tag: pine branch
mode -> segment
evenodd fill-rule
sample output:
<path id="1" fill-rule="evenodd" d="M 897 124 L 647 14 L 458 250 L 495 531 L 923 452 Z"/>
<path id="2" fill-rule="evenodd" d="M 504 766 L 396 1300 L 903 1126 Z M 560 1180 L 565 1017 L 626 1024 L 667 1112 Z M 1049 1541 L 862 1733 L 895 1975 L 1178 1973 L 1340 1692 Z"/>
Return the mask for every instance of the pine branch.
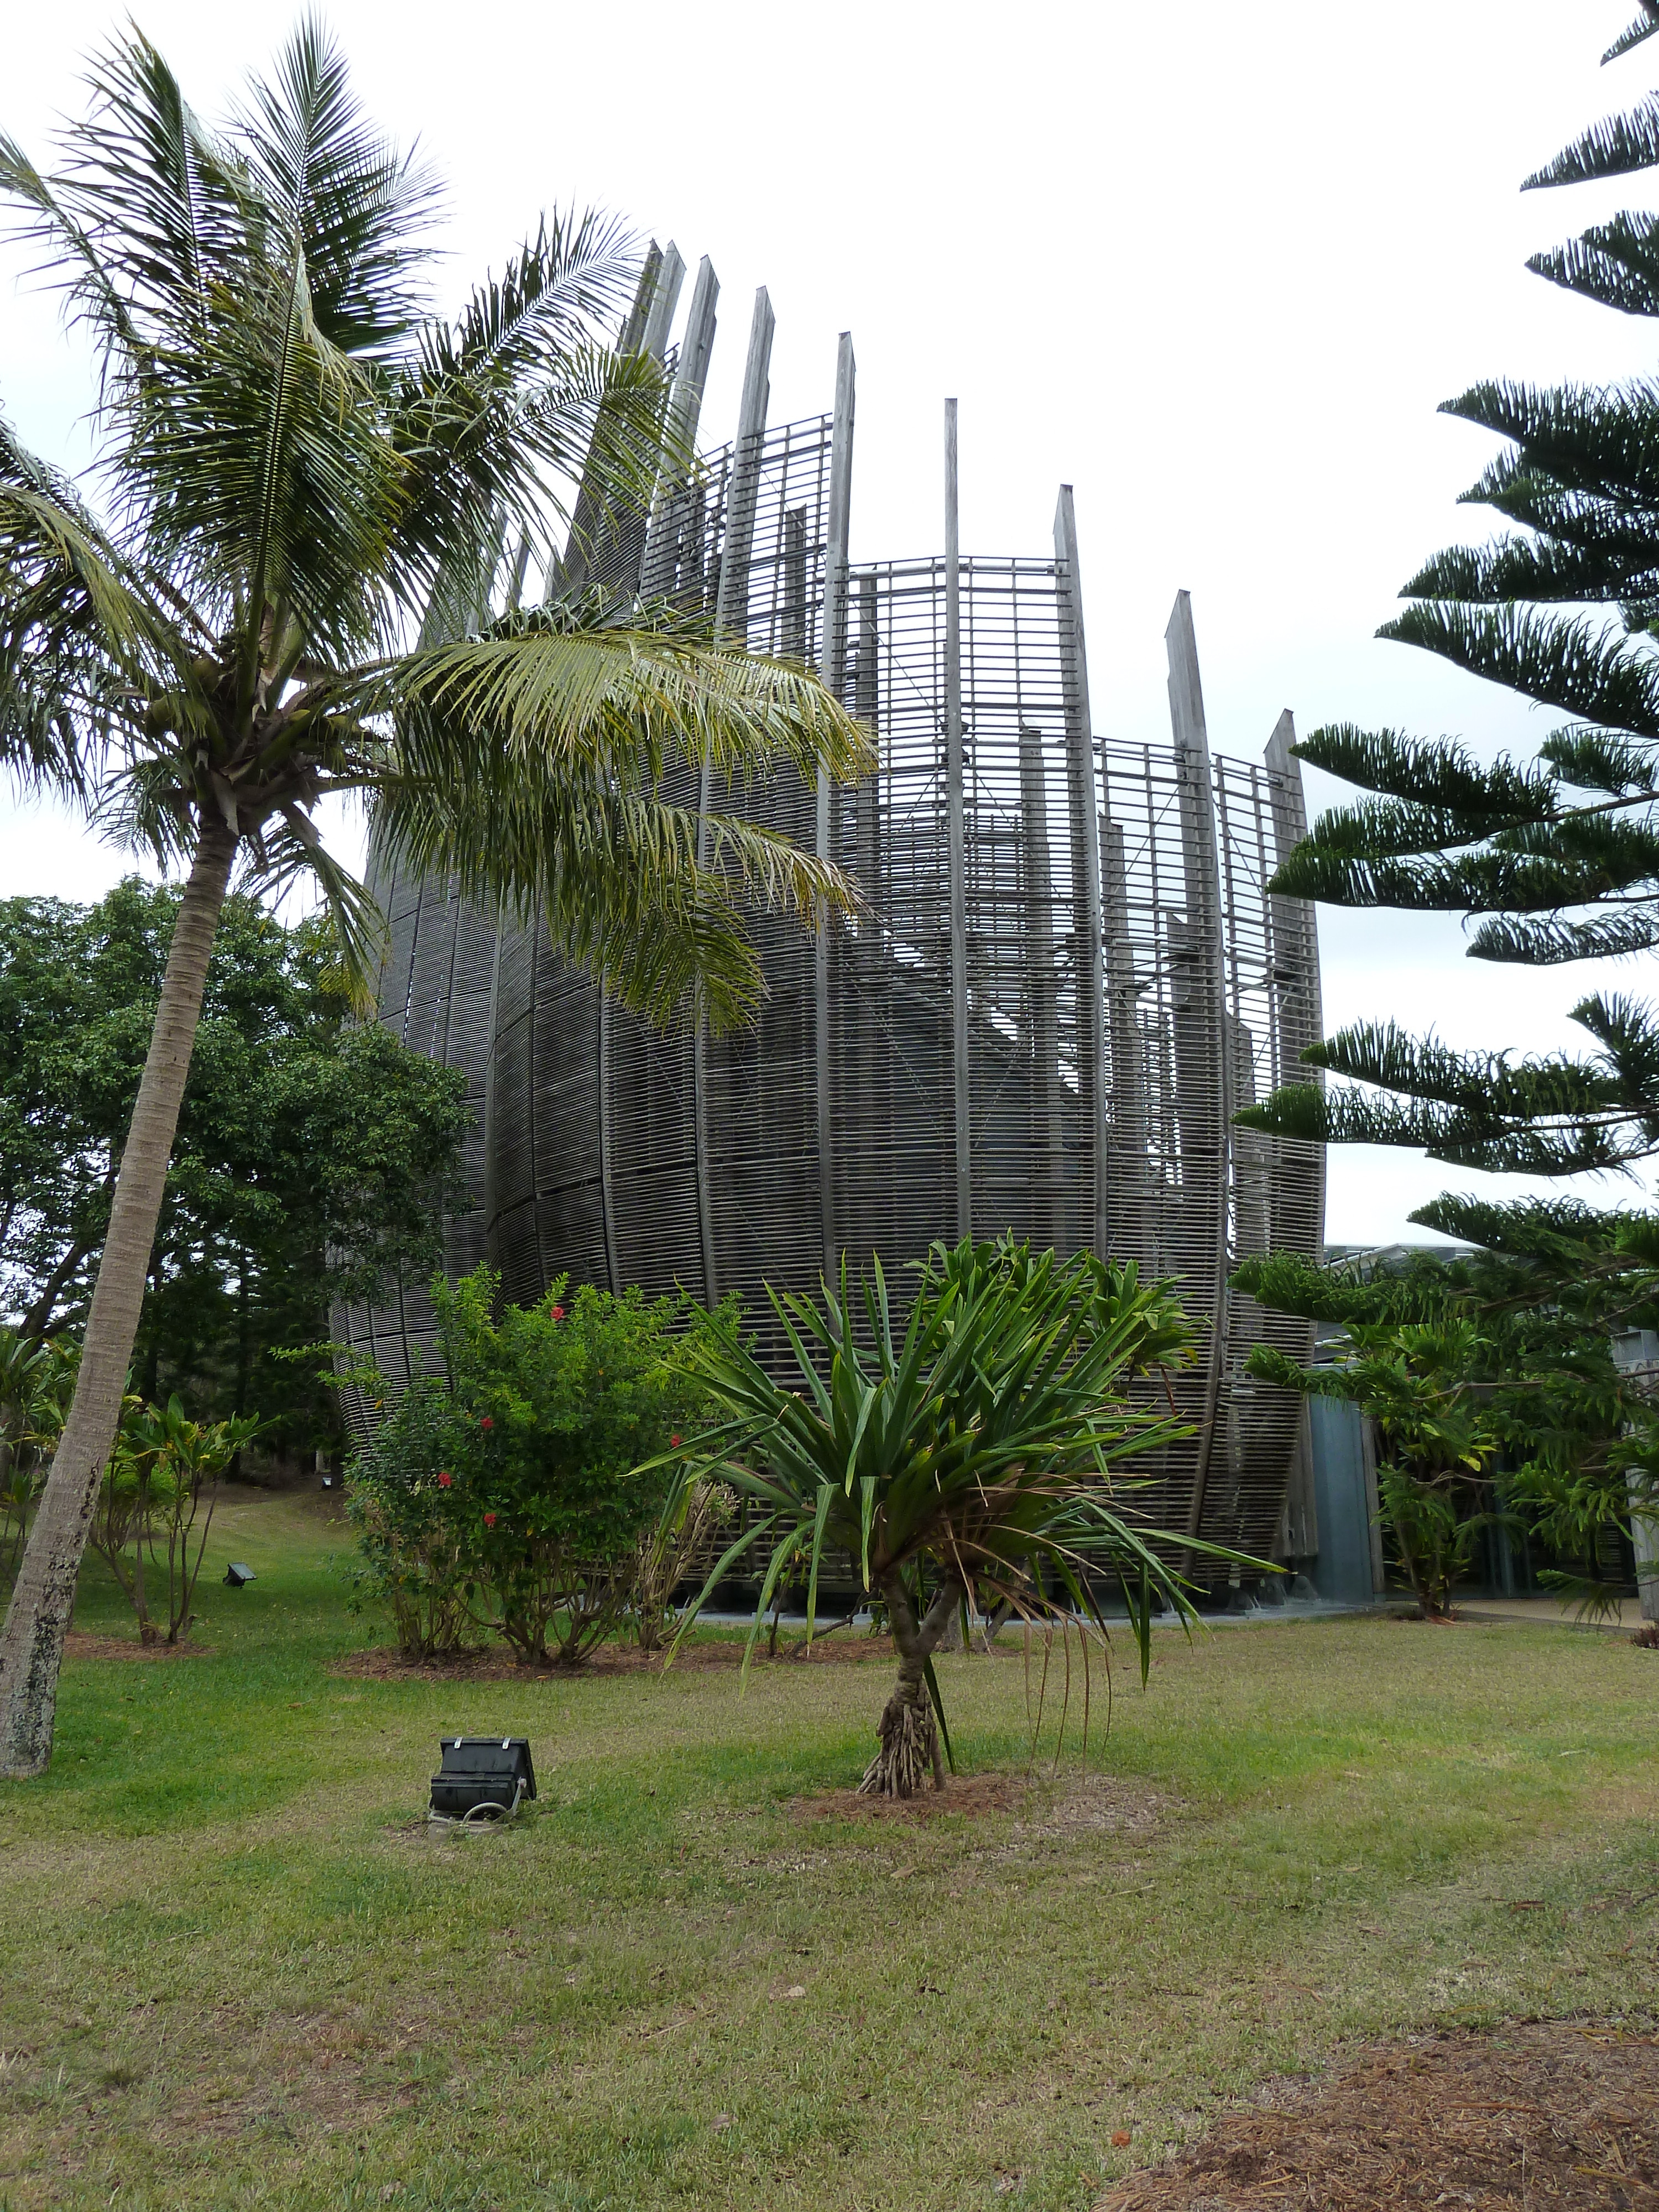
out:
<path id="1" fill-rule="evenodd" d="M 1650 94 L 1646 101 L 1623 114 L 1607 118 L 1581 136 L 1547 165 L 1523 180 L 1522 190 L 1538 189 L 1634 173 L 1659 165 L 1659 94 Z"/>
<path id="2" fill-rule="evenodd" d="M 1571 726 L 1555 732 L 1543 742 L 1539 752 L 1565 783 L 1620 798 L 1659 798 L 1659 747 L 1640 744 L 1593 727 Z"/>
<path id="3" fill-rule="evenodd" d="M 1413 1101 L 1453 1108 L 1498 1127 L 1510 1118 L 1595 1114 L 1624 1103 L 1616 1086 L 1604 1072 L 1561 1056 L 1528 1056 L 1516 1062 L 1510 1054 L 1458 1052 L 1434 1037 L 1414 1038 L 1391 1023 L 1354 1024 L 1305 1049 L 1304 1061 L 1334 1074 L 1409 1097 Z"/>
<path id="4" fill-rule="evenodd" d="M 1604 66 L 1620 58 L 1659 31 L 1659 0 L 1642 0 L 1642 12 L 1636 20 L 1614 42 L 1601 57 Z"/>
<path id="5" fill-rule="evenodd" d="M 1525 264 L 1532 271 L 1564 288 L 1626 313 L 1645 316 L 1659 315 L 1659 218 L 1649 213 L 1622 212 L 1607 224 L 1596 226 L 1560 248 L 1533 255 Z"/>
<path id="6" fill-rule="evenodd" d="M 1487 769 L 1451 738 L 1413 739 L 1389 728 L 1370 732 L 1352 723 L 1322 725 L 1294 746 L 1295 756 L 1346 781 L 1426 807 L 1443 807 L 1461 817 L 1530 821 L 1553 810 L 1551 781 L 1531 764 L 1502 759 Z"/>
<path id="7" fill-rule="evenodd" d="M 1547 604 L 1613 603 L 1659 593 L 1659 546 L 1650 529 L 1615 518 L 1579 544 L 1506 538 L 1485 548 L 1450 548 L 1435 556 L 1401 588 L 1403 598 L 1494 604 L 1521 600 Z"/>
<path id="8" fill-rule="evenodd" d="M 1505 964 L 1556 965 L 1588 959 L 1624 957 L 1659 947 L 1659 913 L 1626 910 L 1583 921 L 1568 921 L 1555 918 L 1538 921 L 1506 915 L 1489 919 L 1475 932 L 1468 946 L 1469 957 Z"/>
<path id="9" fill-rule="evenodd" d="M 1595 629 L 1587 620 L 1568 621 L 1514 606 L 1468 609 L 1438 602 L 1414 605 L 1376 633 L 1381 638 L 1421 647 L 1474 673 L 1529 698 L 1608 727 L 1659 740 L 1659 656 L 1609 628 Z"/>

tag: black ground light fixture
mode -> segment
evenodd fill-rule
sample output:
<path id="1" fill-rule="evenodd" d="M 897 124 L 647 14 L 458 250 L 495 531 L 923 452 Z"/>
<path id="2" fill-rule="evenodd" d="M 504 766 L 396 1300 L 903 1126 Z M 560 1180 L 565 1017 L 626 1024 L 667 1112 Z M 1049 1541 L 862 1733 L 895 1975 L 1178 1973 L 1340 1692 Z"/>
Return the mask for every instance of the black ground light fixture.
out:
<path id="1" fill-rule="evenodd" d="M 240 1589 L 257 1579 L 253 1570 L 244 1563 L 234 1563 L 229 1565 L 223 1580 L 225 1584 L 234 1589 Z"/>
<path id="2" fill-rule="evenodd" d="M 529 1741 L 523 1738 L 470 1738 L 459 1736 L 441 1740 L 441 1771 L 432 1778 L 428 1818 L 472 1825 L 514 1814 L 522 1799 L 535 1799 L 537 1791 Z"/>

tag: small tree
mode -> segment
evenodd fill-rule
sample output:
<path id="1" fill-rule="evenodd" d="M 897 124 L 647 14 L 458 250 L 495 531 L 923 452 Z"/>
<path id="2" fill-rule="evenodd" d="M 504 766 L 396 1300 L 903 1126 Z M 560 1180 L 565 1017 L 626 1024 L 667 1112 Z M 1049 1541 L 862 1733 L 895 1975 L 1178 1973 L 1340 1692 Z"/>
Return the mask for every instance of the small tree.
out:
<path id="1" fill-rule="evenodd" d="M 718 1476 L 756 1502 L 756 1522 L 725 1551 L 680 1628 L 751 1546 L 764 1562 L 749 1652 L 781 1578 L 805 1559 L 809 1644 L 825 1552 L 849 1553 L 863 1589 L 884 1603 L 899 1662 L 897 1681 L 878 1724 L 879 1750 L 860 1785 L 866 1793 L 909 1797 L 929 1774 L 943 1788 L 939 1696 L 932 1657 L 952 1619 L 1006 1605 L 1026 1621 L 1080 1620 L 1105 1633 L 1095 1577 L 1115 1582 L 1128 1608 L 1146 1677 L 1152 1611 L 1170 1607 L 1190 1620 L 1193 1610 L 1170 1558 L 1207 1547 L 1139 1524 L 1127 1462 L 1186 1431 L 1128 1402 L 1134 1378 L 1186 1358 L 1191 1334 L 1170 1290 L 1085 1253 L 1065 1262 L 1008 1238 L 933 1249 L 902 1339 L 896 1338 L 878 1261 L 855 1316 L 843 1266 L 839 1297 L 824 1289 L 823 1303 L 769 1292 L 796 1361 L 795 1388 L 784 1387 L 731 1336 L 704 1341 L 694 1358 L 725 1425 L 682 1455 L 682 1485 Z"/>
<path id="2" fill-rule="evenodd" d="M 239 1452 L 258 1434 L 260 1424 L 252 1419 L 205 1424 L 190 1419 L 176 1394 L 161 1408 L 131 1397 L 100 1490 L 90 1539 L 135 1608 L 142 1643 L 176 1644 L 187 1630 L 221 1479 Z M 152 1614 L 152 1598 L 165 1592 L 165 1626 Z"/>
<path id="3" fill-rule="evenodd" d="M 1452 1579 L 1468 1570 L 1484 1527 L 1522 1528 L 1560 1560 L 1540 1577 L 1591 1612 L 1607 1610 L 1613 1595 L 1597 1565 L 1605 1534 L 1659 1519 L 1659 1409 L 1646 1376 L 1621 1370 L 1613 1353 L 1613 1330 L 1659 1325 L 1652 1258 L 1643 1258 L 1644 1224 L 1558 1200 L 1475 1210 L 1483 1247 L 1454 1258 L 1421 1251 L 1401 1266 L 1376 1267 L 1361 1257 L 1321 1267 L 1296 1254 L 1248 1261 L 1233 1283 L 1264 1304 L 1337 1327 L 1330 1367 L 1304 1370 L 1267 1346 L 1251 1353 L 1250 1370 L 1271 1382 L 1355 1403 L 1379 1423 L 1389 1465 L 1378 1469 L 1382 1506 L 1402 1569 L 1428 1615 L 1443 1616 Z"/>
<path id="4" fill-rule="evenodd" d="M 1352 1404 L 1376 1424 L 1384 1455 L 1377 1468 L 1382 1522 L 1424 1620 L 1449 1620 L 1453 1584 L 1467 1573 L 1482 1532 L 1495 1522 L 1491 1472 L 1504 1447 L 1501 1425 L 1479 1375 L 1482 1351 L 1471 1322 L 1454 1320 L 1438 1324 L 1349 1325 L 1333 1366 L 1304 1369 L 1272 1346 L 1255 1346 L 1248 1363 L 1252 1374 L 1279 1386 Z"/>
<path id="5" fill-rule="evenodd" d="M 645 1532 L 639 1543 L 632 1580 L 629 1619 L 642 1652 L 659 1652 L 665 1647 L 672 1599 L 681 1584 L 706 1565 L 710 1546 L 720 1541 L 720 1531 L 733 1518 L 737 1500 L 726 1485 L 705 1481 L 677 1488 L 673 1510 Z"/>

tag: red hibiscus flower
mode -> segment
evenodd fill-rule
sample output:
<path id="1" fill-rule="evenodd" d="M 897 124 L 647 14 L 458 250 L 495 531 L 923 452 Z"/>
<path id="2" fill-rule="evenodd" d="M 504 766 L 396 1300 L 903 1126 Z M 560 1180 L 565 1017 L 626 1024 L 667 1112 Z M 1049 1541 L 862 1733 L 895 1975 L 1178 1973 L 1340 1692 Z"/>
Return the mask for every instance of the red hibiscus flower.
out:
<path id="1" fill-rule="evenodd" d="M 441 1486 L 447 1488 L 452 1486 L 453 1480 L 452 1476 L 447 1471 L 440 1471 L 437 1480 Z"/>
<path id="2" fill-rule="evenodd" d="M 677 1433 L 671 1435 L 671 1447 L 679 1447 L 682 1443 L 682 1437 Z"/>
<path id="3" fill-rule="evenodd" d="M 496 1514 L 492 1511 L 484 1513 L 483 1519 L 484 1525 L 488 1528 L 493 1528 L 495 1524 L 497 1517 Z"/>
<path id="4" fill-rule="evenodd" d="M 493 1417 L 485 1416 L 481 1419 L 480 1425 L 481 1429 L 487 1431 L 493 1429 Z"/>
<path id="5" fill-rule="evenodd" d="M 565 1310 L 562 1305 L 555 1304 L 551 1309 L 551 1317 L 556 1322 L 562 1321 L 565 1316 Z"/>

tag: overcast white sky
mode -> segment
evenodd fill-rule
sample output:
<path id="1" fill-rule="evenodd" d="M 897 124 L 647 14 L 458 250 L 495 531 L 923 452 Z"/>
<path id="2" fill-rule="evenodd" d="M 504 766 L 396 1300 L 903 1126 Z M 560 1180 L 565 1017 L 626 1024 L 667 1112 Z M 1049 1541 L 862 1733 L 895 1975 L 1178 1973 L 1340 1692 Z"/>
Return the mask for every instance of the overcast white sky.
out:
<path id="1" fill-rule="evenodd" d="M 1096 726 L 1114 739 L 1166 730 L 1163 633 L 1176 589 L 1193 592 L 1212 744 L 1228 753 L 1258 752 L 1285 705 L 1304 729 L 1338 718 L 1529 746 L 1547 727 L 1505 695 L 1371 635 L 1425 555 L 1490 525 L 1454 501 L 1494 449 L 1485 435 L 1435 416 L 1436 404 L 1484 374 L 1592 380 L 1648 371 L 1650 332 L 1530 276 L 1524 258 L 1642 194 L 1640 184 L 1521 196 L 1518 180 L 1593 118 L 1650 88 L 1651 47 L 1602 72 L 1597 57 L 1635 12 L 1635 0 L 1398 0 L 1384 13 L 1308 0 L 1198 0 L 1154 9 L 1118 0 L 1030 0 L 1018 9 L 902 0 L 815 10 L 726 0 L 605 9 L 504 0 L 465 15 L 417 0 L 337 0 L 327 9 L 376 118 L 405 139 L 419 136 L 450 180 L 454 294 L 556 202 L 599 203 L 717 266 L 722 311 L 704 423 L 719 437 L 733 418 L 749 303 L 763 281 L 777 310 L 772 418 L 781 421 L 830 404 L 836 332 L 853 330 L 860 368 L 854 557 L 937 549 L 940 398 L 960 395 L 964 550 L 1045 551 L 1058 482 L 1076 484 Z M 1464 960 L 1454 919 L 1321 913 L 1328 1023 L 1389 1015 L 1466 1044 L 1549 1048 L 1576 1038 L 1565 1010 L 1595 982 L 1650 988 L 1649 969 L 1516 971 Z M 88 362 L 12 249 L 0 249 L 0 404 L 34 447 L 70 464 L 84 459 Z M 79 106 L 78 64 L 125 13 L 88 0 L 9 10 L 0 125 L 40 158 L 56 115 Z M 192 0 L 138 0 L 133 12 L 212 117 L 283 21 Z M 1334 1152 L 1327 1234 L 1338 1242 L 1409 1237 L 1408 1210 L 1443 1187 L 1525 1188 L 1518 1180 L 1462 1176 L 1408 1154 Z M 129 865 L 71 822 L 0 799 L 0 891 L 94 896 Z"/>

